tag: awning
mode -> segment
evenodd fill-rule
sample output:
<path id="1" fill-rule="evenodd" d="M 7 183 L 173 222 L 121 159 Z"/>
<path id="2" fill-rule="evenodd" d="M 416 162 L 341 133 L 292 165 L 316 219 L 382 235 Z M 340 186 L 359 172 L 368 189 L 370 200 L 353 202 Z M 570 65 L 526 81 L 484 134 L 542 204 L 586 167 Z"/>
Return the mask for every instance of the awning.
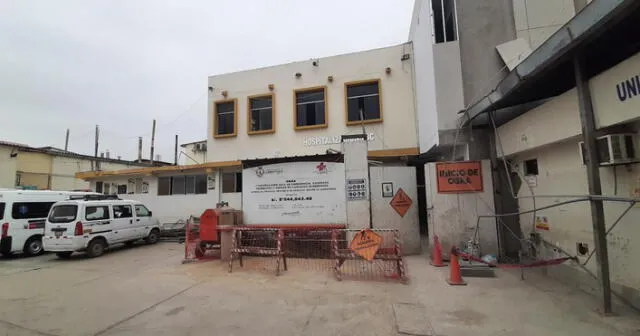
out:
<path id="1" fill-rule="evenodd" d="M 206 171 L 210 169 L 232 167 L 241 167 L 241 161 L 220 161 L 218 162 L 212 162 L 200 164 L 155 167 L 139 168 L 121 170 L 109 171 L 92 171 L 76 173 L 75 177 L 79 179 L 94 179 L 104 177 L 139 175 L 151 175 L 161 173 L 184 172 L 191 172 L 199 170 Z"/>
<path id="2" fill-rule="evenodd" d="M 597 0 L 592 2 L 556 32 L 506 76 L 491 92 L 470 106 L 462 117 L 465 125 L 482 126 L 491 125 L 486 112 L 493 111 L 500 115 L 497 121 L 498 125 L 509 121 L 531 108 L 528 104 L 535 104 L 565 92 L 575 87 L 572 57 L 580 51 L 586 59 L 586 75 L 591 78 L 612 67 L 640 51 L 640 0 Z"/>

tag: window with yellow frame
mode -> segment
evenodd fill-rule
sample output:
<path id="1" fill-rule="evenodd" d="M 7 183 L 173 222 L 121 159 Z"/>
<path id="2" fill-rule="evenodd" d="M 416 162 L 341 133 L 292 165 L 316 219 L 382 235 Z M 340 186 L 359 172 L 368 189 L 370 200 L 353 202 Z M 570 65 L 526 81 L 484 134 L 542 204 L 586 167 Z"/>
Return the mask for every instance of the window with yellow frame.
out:
<path id="1" fill-rule="evenodd" d="M 363 123 L 373 123 L 382 121 L 382 103 L 380 93 L 380 79 L 361 81 L 345 83 L 346 115 L 347 125 L 357 125 Z"/>
<path id="2" fill-rule="evenodd" d="M 233 137 L 237 135 L 237 99 L 231 99 L 227 100 L 223 100 L 214 102 L 214 137 L 217 138 Z"/>
<path id="3" fill-rule="evenodd" d="M 255 134 L 263 134 L 275 132 L 275 103 L 274 94 L 264 94 L 262 95 L 257 95 L 248 97 L 248 115 L 247 119 L 248 123 L 248 134 L 252 135 Z"/>
<path id="4" fill-rule="evenodd" d="M 300 130 L 320 128 L 324 128 L 328 126 L 327 103 L 327 92 L 326 87 L 322 86 L 323 87 L 317 87 L 294 90 L 294 109 L 295 113 L 294 120 L 294 127 L 296 130 Z"/>

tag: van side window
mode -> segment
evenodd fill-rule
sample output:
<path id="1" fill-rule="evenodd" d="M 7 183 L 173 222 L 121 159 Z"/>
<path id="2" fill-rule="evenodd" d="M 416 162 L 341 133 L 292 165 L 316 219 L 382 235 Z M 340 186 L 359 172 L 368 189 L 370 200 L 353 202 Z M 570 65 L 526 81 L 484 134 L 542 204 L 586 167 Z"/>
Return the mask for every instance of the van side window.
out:
<path id="1" fill-rule="evenodd" d="M 143 205 L 135 205 L 136 216 L 139 217 L 149 217 L 150 215 L 150 213 L 148 209 Z"/>
<path id="2" fill-rule="evenodd" d="M 85 212 L 85 219 L 89 221 L 96 220 L 103 220 L 110 219 L 109 209 L 108 206 L 87 206 Z"/>
<path id="3" fill-rule="evenodd" d="M 113 205 L 114 217 L 115 218 L 129 218 L 133 217 L 132 207 L 129 205 Z"/>
<path id="4" fill-rule="evenodd" d="M 2 220 L 4 218 L 5 204 L 0 202 L 0 220 Z"/>
<path id="5" fill-rule="evenodd" d="M 17 202 L 13 203 L 12 210 L 12 215 L 13 219 L 25 219 L 44 218 L 48 218 L 49 211 L 55 202 Z"/>

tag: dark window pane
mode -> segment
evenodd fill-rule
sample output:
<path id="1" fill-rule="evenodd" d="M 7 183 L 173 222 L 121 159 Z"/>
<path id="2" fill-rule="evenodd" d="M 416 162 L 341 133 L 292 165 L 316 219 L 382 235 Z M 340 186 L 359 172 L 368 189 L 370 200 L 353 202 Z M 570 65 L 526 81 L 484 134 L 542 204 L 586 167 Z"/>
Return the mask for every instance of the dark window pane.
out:
<path id="1" fill-rule="evenodd" d="M 0 203 L 0 219 L 1 221 L 4 217 L 5 207 L 5 203 Z"/>
<path id="2" fill-rule="evenodd" d="M 253 110 L 251 112 L 251 131 L 257 131 L 272 130 L 272 108 L 267 108 L 269 109 Z"/>
<path id="3" fill-rule="evenodd" d="M 537 159 L 530 159 L 532 160 L 527 160 L 524 162 L 525 166 L 525 175 L 537 175 L 539 174 L 538 165 Z"/>
<path id="4" fill-rule="evenodd" d="M 95 192 L 100 193 L 104 192 L 103 191 L 103 182 L 96 182 L 96 188 Z"/>
<path id="5" fill-rule="evenodd" d="M 235 109 L 234 111 L 235 104 L 232 102 L 227 102 L 223 103 L 216 103 L 216 116 L 217 127 L 216 134 L 221 135 L 233 134 L 235 130 Z"/>
<path id="6" fill-rule="evenodd" d="M 12 212 L 12 217 L 15 219 L 24 219 L 43 218 L 47 218 L 50 209 L 55 202 L 19 202 L 13 203 Z"/>
<path id="7" fill-rule="evenodd" d="M 296 101 L 298 104 L 303 103 L 310 103 L 319 101 L 323 101 L 323 103 L 325 99 L 324 94 L 324 89 L 320 89 L 318 90 L 302 92 L 297 92 L 296 95 Z"/>
<path id="8" fill-rule="evenodd" d="M 635 150 L 635 146 L 633 136 L 625 136 L 624 138 L 625 142 L 626 154 L 627 158 L 630 159 L 635 158 L 636 154 Z"/>
<path id="9" fill-rule="evenodd" d="M 158 195 L 170 195 L 171 193 L 171 178 L 169 177 L 161 177 L 159 178 L 158 179 Z"/>
<path id="10" fill-rule="evenodd" d="M 188 194 L 194 194 L 195 192 L 195 176 L 186 176 L 185 179 L 185 193 Z"/>
<path id="11" fill-rule="evenodd" d="M 120 194 L 126 194 L 127 192 L 127 185 L 118 185 L 117 189 L 117 193 Z"/>
<path id="12" fill-rule="evenodd" d="M 597 144 L 598 150 L 597 154 L 603 156 L 599 158 L 595 158 L 595 160 L 601 160 L 598 162 L 610 162 L 611 159 L 609 155 L 609 147 L 608 142 L 606 138 L 601 138 L 603 139 L 597 139 Z"/>
<path id="13" fill-rule="evenodd" d="M 183 176 L 176 176 L 172 177 L 172 190 L 171 195 L 185 194 L 185 177 Z"/>
<path id="14" fill-rule="evenodd" d="M 207 192 L 207 176 L 205 175 L 198 175 L 194 178 L 196 178 L 195 185 L 195 193 L 198 194 L 206 194 Z"/>
<path id="15" fill-rule="evenodd" d="M 235 173 L 233 172 L 226 172 L 222 174 L 222 192 L 225 193 L 231 193 L 235 192 L 235 186 L 236 180 Z"/>
<path id="16" fill-rule="evenodd" d="M 53 208 L 49 217 L 49 222 L 54 223 L 69 223 L 75 220 L 78 208 L 78 205 L 61 205 L 53 207 Z"/>
<path id="17" fill-rule="evenodd" d="M 297 126 L 306 126 L 321 125 L 325 124 L 325 109 L 324 102 L 319 103 L 311 104 L 299 104 L 297 107 Z"/>
<path id="18" fill-rule="evenodd" d="M 241 172 L 237 172 L 236 175 L 236 181 L 235 188 L 235 192 L 242 192 L 242 174 Z"/>
<path id="19" fill-rule="evenodd" d="M 361 84 L 355 85 L 351 85 L 347 87 L 347 97 L 350 98 L 359 96 L 374 95 L 379 94 L 378 84 L 376 81 L 371 83 Z"/>
<path id="20" fill-rule="evenodd" d="M 130 205 L 115 205 L 113 206 L 114 218 L 129 218 L 133 217 L 133 213 L 132 208 Z"/>
<path id="21" fill-rule="evenodd" d="M 272 106 L 272 97 L 270 96 L 266 96 L 264 97 L 250 98 L 250 103 L 251 109 L 271 108 Z"/>

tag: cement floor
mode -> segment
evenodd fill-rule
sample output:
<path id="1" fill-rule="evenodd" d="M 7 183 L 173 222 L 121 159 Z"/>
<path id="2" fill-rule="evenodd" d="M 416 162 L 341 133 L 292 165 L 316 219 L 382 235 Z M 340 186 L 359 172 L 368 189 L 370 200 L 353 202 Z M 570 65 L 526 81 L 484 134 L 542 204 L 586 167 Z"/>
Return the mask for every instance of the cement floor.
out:
<path id="1" fill-rule="evenodd" d="M 640 318 L 619 307 L 620 316 L 604 318 L 596 313 L 597 303 L 594 298 L 531 273 L 521 282 L 519 273 L 499 272 L 497 278 L 467 278 L 468 287 L 452 287 L 445 283 L 447 269 L 430 267 L 424 256 L 407 257 L 411 281 L 409 285 L 366 281 L 336 281 L 330 273 L 310 270 L 292 264 L 289 271 L 279 277 L 270 272 L 236 268 L 230 273 L 218 261 L 181 265 L 183 246 L 171 242 L 151 246 L 142 246 L 118 250 L 95 259 L 87 259 L 82 256 L 63 261 L 51 255 L 29 258 L 0 259 L 0 335 L 69 335 L 261 335 L 412 335 L 599 335 L 640 335 Z"/>

